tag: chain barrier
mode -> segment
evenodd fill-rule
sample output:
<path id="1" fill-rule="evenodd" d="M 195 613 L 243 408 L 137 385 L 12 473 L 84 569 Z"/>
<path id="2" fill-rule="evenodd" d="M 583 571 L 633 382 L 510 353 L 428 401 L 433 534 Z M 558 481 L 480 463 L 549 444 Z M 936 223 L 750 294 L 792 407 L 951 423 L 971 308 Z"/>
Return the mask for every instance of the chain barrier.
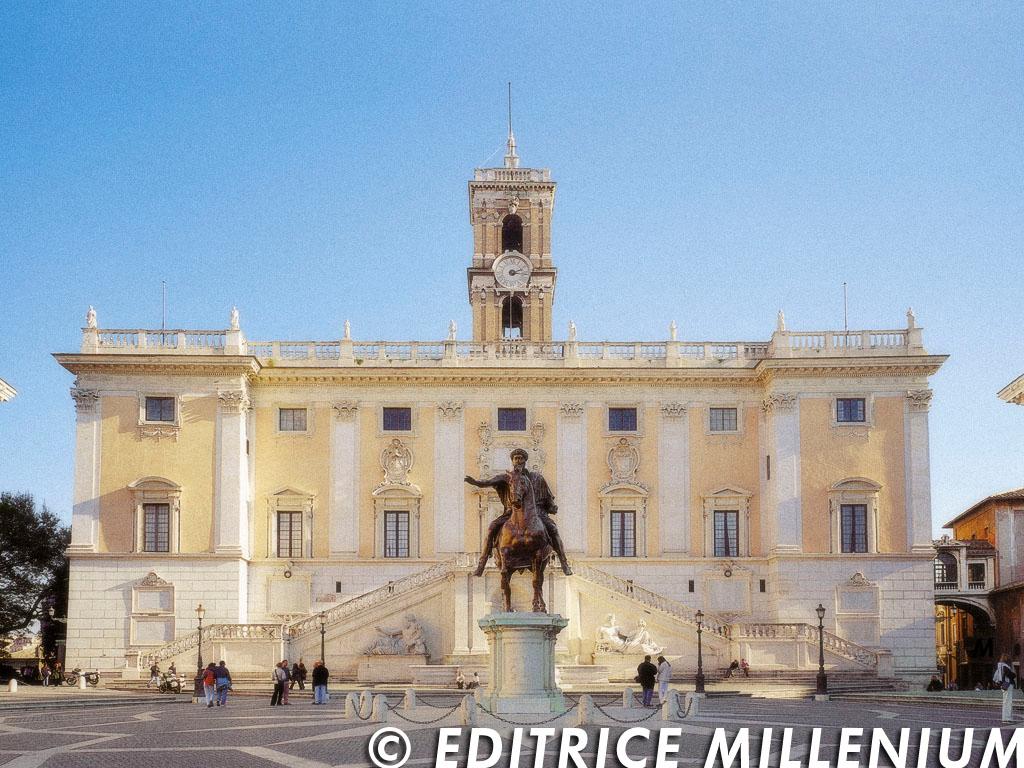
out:
<path id="1" fill-rule="evenodd" d="M 389 715 L 394 715 L 407 722 L 419 725 L 429 725 L 434 724 L 442 720 L 458 710 L 461 706 L 461 702 L 438 717 L 433 719 L 423 721 L 410 718 L 403 714 L 398 709 L 389 710 Z M 436 709 L 440 709 L 439 707 L 435 707 Z"/>
<path id="2" fill-rule="evenodd" d="M 604 715 L 615 722 L 623 724 L 627 724 L 643 722 L 652 718 L 660 713 L 660 707 L 656 708 L 649 714 L 643 717 L 635 719 L 621 719 L 608 713 L 605 708 L 595 703 L 594 702 L 594 707 Z"/>
<path id="3" fill-rule="evenodd" d="M 444 708 L 444 706 L 439 705 L 430 703 L 424 695 L 417 695 L 416 700 L 417 706 L 421 703 L 428 707 L 438 709 Z M 455 694 L 437 694 L 438 696 L 442 696 L 447 699 L 452 695 L 457 695 Z"/>
<path id="4" fill-rule="evenodd" d="M 560 713 L 551 718 L 538 721 L 516 721 L 505 718 L 488 710 L 477 702 L 478 708 L 490 716 L 502 722 L 516 726 L 528 726 L 541 725 L 557 721 L 569 714 L 578 706 L 579 702 L 577 701 L 562 713 Z"/>

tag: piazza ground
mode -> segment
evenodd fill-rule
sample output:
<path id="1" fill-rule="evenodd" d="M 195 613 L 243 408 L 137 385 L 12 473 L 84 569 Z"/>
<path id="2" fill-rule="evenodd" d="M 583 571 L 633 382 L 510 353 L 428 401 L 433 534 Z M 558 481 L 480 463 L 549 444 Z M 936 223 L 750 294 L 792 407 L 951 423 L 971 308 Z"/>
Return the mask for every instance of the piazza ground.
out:
<path id="1" fill-rule="evenodd" d="M 74 707 L 52 705 L 44 709 L 10 708 L 0 710 L 0 764 L 8 768 L 62 768 L 134 766 L 138 765 L 178 767 L 215 765 L 221 768 L 280 765 L 307 768 L 370 765 L 367 754 L 368 740 L 382 725 L 344 719 L 343 697 L 337 695 L 328 706 L 313 707 L 307 698 L 295 699 L 291 706 L 270 709 L 267 697 L 235 696 L 226 708 L 208 708 L 153 695 L 151 702 Z M 1000 726 L 998 707 L 969 707 L 952 700 L 920 703 L 784 700 L 726 696 L 708 698 L 700 716 L 665 724 L 654 711 L 612 709 L 612 696 L 597 697 L 609 713 L 655 731 L 664 726 L 681 727 L 679 764 L 703 765 L 716 727 L 726 729 L 730 736 L 745 726 L 752 729 L 751 764 L 756 766 L 762 729 L 775 728 L 770 765 L 779 765 L 779 728 L 794 728 L 791 757 L 806 765 L 811 728 L 822 727 L 820 756 L 833 762 L 840 727 L 883 728 L 896 744 L 900 728 L 911 728 L 913 745 L 921 728 L 934 729 L 932 754 L 925 765 L 937 765 L 938 728 L 956 729 L 951 755 L 959 755 L 965 728 L 976 728 L 972 765 L 978 765 L 989 729 Z M 455 694 L 424 695 L 406 721 L 393 712 L 388 724 L 405 730 L 413 747 L 408 766 L 434 766 L 439 727 L 460 725 L 457 713 L 444 714 L 460 701 Z M 654 766 L 655 743 L 631 742 L 633 758 L 649 757 L 648 765 Z M 482 715 L 479 724 L 497 729 L 509 744 L 512 726 Z M 535 759 L 528 739 L 518 764 L 533 767 Z M 609 722 L 611 743 L 630 724 Z M 557 767 L 557 753 L 548 752 L 541 765 Z M 591 744 L 596 743 L 599 725 L 586 726 Z M 516 716 L 517 721 L 538 723 L 540 716 Z M 588 765 L 593 758 L 592 747 L 582 753 Z M 568 714 L 564 726 L 575 726 L 574 713 Z M 389 693 L 391 704 L 397 706 L 401 696 Z M 916 749 L 907 764 L 918 765 Z M 497 763 L 502 768 L 509 763 L 505 758 Z M 619 765 L 612 758 L 605 765 Z"/>

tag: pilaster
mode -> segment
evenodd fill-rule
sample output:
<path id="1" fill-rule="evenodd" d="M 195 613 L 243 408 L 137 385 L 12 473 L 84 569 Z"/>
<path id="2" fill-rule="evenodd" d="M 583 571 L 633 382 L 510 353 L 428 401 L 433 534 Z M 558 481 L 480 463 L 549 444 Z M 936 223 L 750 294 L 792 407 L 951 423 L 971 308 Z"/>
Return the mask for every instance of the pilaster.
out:
<path id="1" fill-rule="evenodd" d="M 557 523 L 566 551 L 572 553 L 585 553 L 587 537 L 587 511 L 588 507 L 586 419 L 585 403 L 579 402 L 565 402 L 560 405 L 556 426 L 557 432 L 557 470 L 558 506 Z"/>
<path id="2" fill-rule="evenodd" d="M 764 400 L 764 407 L 767 417 L 772 466 L 770 485 L 773 507 L 767 511 L 772 524 L 772 540 L 768 542 L 770 551 L 780 553 L 802 552 L 801 462 L 800 451 L 800 419 L 799 398 L 793 393 L 772 393 Z"/>
<path id="3" fill-rule="evenodd" d="M 932 396 L 930 389 L 907 392 L 905 414 L 905 449 L 907 540 L 909 550 L 916 552 L 930 552 L 933 548 L 931 537 L 931 511 L 928 413 Z"/>
<path id="4" fill-rule="evenodd" d="M 454 581 L 454 642 L 452 654 L 457 655 L 469 654 L 469 635 L 470 615 L 468 578 L 471 578 L 468 573 L 461 571 L 456 571 L 453 577 Z"/>
<path id="5" fill-rule="evenodd" d="M 664 403 L 661 407 L 658 454 L 659 462 L 658 507 L 659 511 L 660 549 L 663 554 L 688 553 L 690 546 L 690 483 L 689 424 L 687 406 L 682 403 Z"/>
<path id="6" fill-rule="evenodd" d="M 334 417 L 332 421 L 330 470 L 331 486 L 329 533 L 331 557 L 356 558 L 358 550 L 358 514 L 359 434 L 358 405 L 352 401 L 335 402 L 332 407 Z"/>
<path id="7" fill-rule="evenodd" d="M 76 407 L 76 439 L 75 472 L 72 518 L 72 537 L 69 550 L 73 552 L 97 552 L 99 536 L 99 513 L 101 458 L 101 408 L 100 397 L 97 391 L 76 386 L 70 391 Z"/>
<path id="8" fill-rule="evenodd" d="M 216 449 L 217 472 L 215 493 L 216 497 L 215 552 L 249 557 L 248 536 L 249 528 L 248 513 L 249 483 L 248 461 L 246 452 L 247 434 L 246 414 L 251 404 L 245 389 L 218 392 L 218 403 Z"/>
<path id="9" fill-rule="evenodd" d="M 451 401 L 439 404 L 437 408 L 434 453 L 434 515 L 435 549 L 437 553 L 456 553 L 465 551 L 465 495 L 464 491 L 465 461 L 463 403 Z"/>

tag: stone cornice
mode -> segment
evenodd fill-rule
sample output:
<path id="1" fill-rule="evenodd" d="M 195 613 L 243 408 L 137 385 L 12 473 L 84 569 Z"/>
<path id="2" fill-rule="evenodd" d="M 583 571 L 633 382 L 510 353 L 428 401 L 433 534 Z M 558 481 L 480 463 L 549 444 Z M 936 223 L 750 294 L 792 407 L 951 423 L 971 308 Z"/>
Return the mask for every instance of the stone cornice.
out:
<path id="1" fill-rule="evenodd" d="M 248 356 L 194 355 L 164 355 L 97 354 L 59 353 L 53 355 L 58 363 L 75 375 L 88 374 L 122 374 L 131 375 L 146 374 L 191 376 L 200 375 L 222 376 L 227 375 L 253 377 L 263 368 L 255 357 Z"/>
<path id="2" fill-rule="evenodd" d="M 776 378 L 854 378 L 877 377 L 917 377 L 934 375 L 948 358 L 948 355 L 921 355 L 866 358 L 825 358 L 810 360 L 805 358 L 773 359 L 761 360 L 755 368 L 758 380 L 767 384 Z"/>

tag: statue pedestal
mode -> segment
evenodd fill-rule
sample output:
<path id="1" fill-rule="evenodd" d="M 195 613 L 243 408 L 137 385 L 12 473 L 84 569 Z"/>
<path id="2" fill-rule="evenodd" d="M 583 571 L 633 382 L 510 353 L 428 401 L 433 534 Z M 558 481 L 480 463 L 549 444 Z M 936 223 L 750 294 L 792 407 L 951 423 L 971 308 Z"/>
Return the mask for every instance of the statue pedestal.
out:
<path id="1" fill-rule="evenodd" d="M 566 708 L 564 697 L 555 684 L 555 646 L 557 634 L 568 625 L 568 620 L 559 615 L 508 612 L 489 614 L 479 620 L 479 626 L 487 637 L 490 648 L 489 688 L 483 698 L 484 706 L 492 712 L 499 714 L 563 713 Z"/>
<path id="2" fill-rule="evenodd" d="M 372 655 L 364 656 L 358 665 L 357 680 L 361 683 L 413 683 L 415 676 L 415 667 L 427 664 L 427 656 L 422 654 L 418 655 L 409 654 L 407 655 Z"/>

